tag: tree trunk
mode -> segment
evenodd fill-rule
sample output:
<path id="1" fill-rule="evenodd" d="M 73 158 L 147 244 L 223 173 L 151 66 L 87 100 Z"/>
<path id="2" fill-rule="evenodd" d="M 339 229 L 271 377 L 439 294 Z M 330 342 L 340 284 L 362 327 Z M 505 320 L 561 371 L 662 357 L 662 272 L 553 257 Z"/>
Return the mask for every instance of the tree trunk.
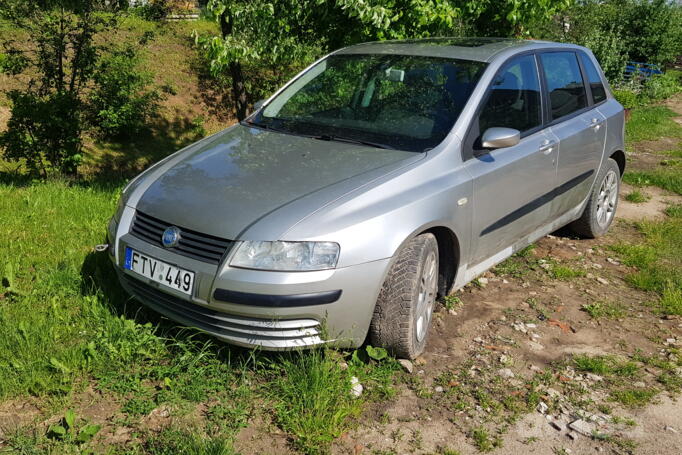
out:
<path id="1" fill-rule="evenodd" d="M 236 60 L 229 63 L 229 70 L 232 81 L 232 92 L 235 105 L 236 115 L 239 121 L 245 119 L 248 114 L 248 108 L 247 95 L 242 67 L 240 62 Z M 220 21 L 221 30 L 223 39 L 233 34 L 233 18 L 227 9 L 221 14 Z"/>

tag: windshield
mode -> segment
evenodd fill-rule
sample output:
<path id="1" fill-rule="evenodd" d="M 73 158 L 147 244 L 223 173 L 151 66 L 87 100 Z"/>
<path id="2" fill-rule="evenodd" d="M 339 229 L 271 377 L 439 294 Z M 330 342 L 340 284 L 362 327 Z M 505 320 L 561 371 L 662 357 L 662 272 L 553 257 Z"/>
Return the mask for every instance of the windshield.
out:
<path id="1" fill-rule="evenodd" d="M 378 147 L 421 152 L 434 147 L 444 139 L 457 119 L 485 67 L 485 63 L 444 58 L 401 55 L 370 55 L 342 54 L 333 55 L 317 64 L 286 88 L 251 120 L 252 125 L 295 134 L 309 135 L 320 139 L 356 142 Z"/>

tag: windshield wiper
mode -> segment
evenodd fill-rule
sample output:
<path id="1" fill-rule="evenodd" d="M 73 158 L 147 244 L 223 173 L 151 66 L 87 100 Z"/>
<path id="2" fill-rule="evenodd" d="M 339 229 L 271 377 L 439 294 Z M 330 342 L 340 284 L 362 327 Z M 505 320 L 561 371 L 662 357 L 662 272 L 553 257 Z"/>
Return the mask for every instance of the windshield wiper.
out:
<path id="1" fill-rule="evenodd" d="M 284 131 L 267 124 L 255 122 L 251 120 L 243 120 L 241 123 L 247 126 L 259 128 L 267 130 L 275 131 L 280 132 L 286 132 Z"/>
<path id="2" fill-rule="evenodd" d="M 357 139 L 348 138 L 334 135 L 320 135 L 318 136 L 311 136 L 312 138 L 320 140 L 329 141 L 343 142 L 356 144 L 360 145 L 364 145 L 377 148 L 395 150 L 395 147 L 386 144 L 363 140 Z"/>

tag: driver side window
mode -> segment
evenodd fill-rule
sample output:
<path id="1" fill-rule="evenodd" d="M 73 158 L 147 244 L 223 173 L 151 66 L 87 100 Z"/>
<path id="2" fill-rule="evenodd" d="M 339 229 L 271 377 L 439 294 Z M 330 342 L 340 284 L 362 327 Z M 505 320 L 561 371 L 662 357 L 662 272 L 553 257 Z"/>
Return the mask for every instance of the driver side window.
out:
<path id="1" fill-rule="evenodd" d="M 523 133 L 542 124 L 542 118 L 540 86 L 536 63 L 534 55 L 526 55 L 514 59 L 507 63 L 493 81 L 490 94 L 479 116 L 479 130 L 482 135 L 490 127 L 503 127 L 516 129 Z"/>

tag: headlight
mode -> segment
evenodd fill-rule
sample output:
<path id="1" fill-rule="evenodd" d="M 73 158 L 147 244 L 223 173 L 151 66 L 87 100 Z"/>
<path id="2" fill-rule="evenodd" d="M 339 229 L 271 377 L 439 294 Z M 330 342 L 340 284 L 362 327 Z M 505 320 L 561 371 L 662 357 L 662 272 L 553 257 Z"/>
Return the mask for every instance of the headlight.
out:
<path id="1" fill-rule="evenodd" d="M 244 241 L 239 246 L 230 263 L 231 266 L 245 268 L 278 271 L 308 271 L 330 269 L 335 267 L 338 259 L 340 248 L 337 243 L 329 242 L 248 241 Z"/>

